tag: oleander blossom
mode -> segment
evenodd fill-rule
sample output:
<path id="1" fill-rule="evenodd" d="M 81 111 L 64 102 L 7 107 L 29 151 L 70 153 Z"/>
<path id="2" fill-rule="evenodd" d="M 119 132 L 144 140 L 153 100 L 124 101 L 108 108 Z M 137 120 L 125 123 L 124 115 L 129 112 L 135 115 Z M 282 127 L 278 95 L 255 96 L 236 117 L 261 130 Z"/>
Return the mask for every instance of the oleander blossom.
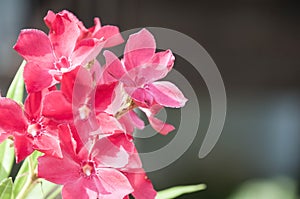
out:
<path id="1" fill-rule="evenodd" d="M 17 162 L 22 161 L 36 149 L 44 154 L 38 158 L 37 172 L 36 176 L 63 186 L 62 191 L 63 199 L 83 198 L 120 199 L 129 199 L 130 195 L 137 199 L 152 199 L 156 198 L 156 192 L 150 180 L 144 170 L 137 150 L 134 143 L 133 133 L 136 128 L 143 129 L 145 124 L 136 112 L 143 111 L 154 130 L 164 135 L 175 129 L 172 125 L 159 120 L 156 116 L 161 109 L 165 107 L 178 108 L 183 107 L 187 100 L 177 86 L 167 81 L 161 81 L 170 71 L 174 64 L 175 57 L 170 50 L 156 52 L 156 45 L 154 37 L 148 30 L 144 29 L 130 36 L 126 44 L 122 60 L 106 49 L 102 54 L 102 49 L 111 47 L 122 43 L 123 39 L 119 31 L 118 27 L 109 25 L 101 26 L 99 18 L 94 18 L 94 27 L 88 28 L 73 14 L 68 11 L 64 10 L 58 13 L 49 11 L 44 19 L 49 31 L 48 35 L 39 30 L 33 29 L 22 30 L 14 48 L 26 61 L 23 76 L 28 95 L 23 105 L 4 97 L 0 97 L 0 142 L 8 138 L 14 141 L 15 153 Z M 103 68 L 96 59 L 99 54 L 105 56 L 105 63 Z"/>

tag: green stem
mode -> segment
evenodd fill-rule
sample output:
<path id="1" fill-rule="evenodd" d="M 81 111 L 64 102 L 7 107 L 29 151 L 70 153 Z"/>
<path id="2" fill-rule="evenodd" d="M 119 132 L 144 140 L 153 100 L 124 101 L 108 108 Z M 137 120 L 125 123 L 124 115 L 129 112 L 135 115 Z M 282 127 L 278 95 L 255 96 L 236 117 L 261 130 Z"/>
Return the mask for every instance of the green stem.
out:
<path id="1" fill-rule="evenodd" d="M 26 198 L 26 197 L 35 186 L 38 182 L 39 178 L 38 179 L 36 172 L 35 174 L 35 169 L 33 165 L 33 163 L 32 156 L 29 156 L 28 166 L 29 168 L 29 176 L 26 181 L 23 187 L 16 197 L 16 199 L 22 199 Z"/>

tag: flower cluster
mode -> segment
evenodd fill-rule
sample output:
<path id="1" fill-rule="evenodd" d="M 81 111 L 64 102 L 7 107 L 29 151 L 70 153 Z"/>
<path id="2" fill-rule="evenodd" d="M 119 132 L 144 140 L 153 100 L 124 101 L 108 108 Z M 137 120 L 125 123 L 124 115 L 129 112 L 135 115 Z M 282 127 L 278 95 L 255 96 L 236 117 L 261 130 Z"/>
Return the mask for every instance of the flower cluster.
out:
<path id="1" fill-rule="evenodd" d="M 63 185 L 62 194 L 63 198 L 101 198 L 105 199 L 128 198 L 131 193 L 135 198 L 148 199 L 155 198 L 156 192 L 146 175 L 133 141 L 133 132 L 135 128 L 144 129 L 144 122 L 138 116 L 137 111 L 143 111 L 154 130 L 164 135 L 175 129 L 172 125 L 165 123 L 154 116 L 164 107 L 171 107 L 178 108 L 184 106 L 187 100 L 179 89 L 169 81 L 156 81 L 165 77 L 173 67 L 174 57 L 170 50 L 156 52 L 156 46 L 154 38 L 150 32 L 145 29 L 131 35 L 127 41 L 122 60 L 111 52 L 103 49 L 118 45 L 124 42 L 117 26 L 101 26 L 99 18 L 95 18 L 93 27 L 87 28 L 71 13 L 67 11 L 56 13 L 49 11 L 44 20 L 49 29 L 48 35 L 39 30 L 33 29 L 22 30 L 14 48 L 26 61 L 23 76 L 28 95 L 23 106 L 10 99 L 2 97 L 0 99 L 0 142 L 9 137 L 14 140 L 15 153 L 17 162 L 22 161 L 35 150 L 42 152 L 44 156 L 38 157 L 38 176 L 54 183 Z M 101 52 L 105 58 L 105 63 L 102 67 L 96 58 Z"/>

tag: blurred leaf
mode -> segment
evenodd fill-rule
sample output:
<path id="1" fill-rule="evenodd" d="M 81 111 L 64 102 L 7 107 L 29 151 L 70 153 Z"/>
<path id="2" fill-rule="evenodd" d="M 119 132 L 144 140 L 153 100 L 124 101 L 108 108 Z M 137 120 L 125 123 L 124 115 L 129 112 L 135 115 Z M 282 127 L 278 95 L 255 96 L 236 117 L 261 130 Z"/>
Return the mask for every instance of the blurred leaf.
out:
<path id="1" fill-rule="evenodd" d="M 55 184 L 43 179 L 41 179 L 39 180 L 39 184 L 37 184 L 27 196 L 26 199 L 31 199 L 42 198 L 53 199 L 60 194 L 61 190 L 61 185 L 59 185 Z"/>
<path id="2" fill-rule="evenodd" d="M 199 191 L 206 189 L 206 185 L 204 184 L 198 184 L 200 185 L 195 185 L 181 186 L 173 187 L 165 190 L 159 191 L 156 197 L 156 199 L 172 199 L 184 194 L 191 193 Z"/>
<path id="3" fill-rule="evenodd" d="M 7 178 L 3 180 L 0 183 L 0 198 L 3 199 L 11 199 L 15 198 L 13 196 L 13 185 L 12 178 Z"/>
<path id="4" fill-rule="evenodd" d="M 292 180 L 288 178 L 282 177 L 277 177 L 277 178 L 266 180 L 253 180 L 246 182 L 238 188 L 238 190 L 231 196 L 227 199 L 296 199 L 297 197 L 297 187 L 296 183 Z"/>
<path id="5" fill-rule="evenodd" d="M 37 166 L 37 157 L 41 155 L 41 153 L 37 151 L 34 151 L 30 156 L 25 159 L 17 175 L 14 183 L 14 187 L 13 191 L 15 196 L 17 196 L 20 194 L 21 190 L 27 188 L 28 190 L 28 187 L 26 187 L 27 183 L 32 181 L 32 178 L 34 174 L 36 166 Z"/>
<path id="6" fill-rule="evenodd" d="M 8 177 L 9 177 L 14 161 L 14 148 L 10 145 L 13 143 L 12 140 L 6 139 L 8 140 L 3 141 L 0 145 L 0 181 Z"/>
<path id="7" fill-rule="evenodd" d="M 8 90 L 6 97 L 14 100 L 19 103 L 22 103 L 24 92 L 24 84 L 23 73 L 24 67 L 26 63 L 26 61 L 23 61 L 14 78 Z"/>
<path id="8" fill-rule="evenodd" d="M 4 142 L 0 144 L 0 164 L 1 162 L 0 169 L 0 180 L 7 178 L 10 174 L 14 161 L 14 148 L 10 145 L 12 145 L 12 141 L 10 140 L 5 140 Z M 24 67 L 26 63 L 27 62 L 23 61 L 14 78 L 9 88 L 7 94 L 6 98 L 7 97 L 16 101 L 19 103 L 23 103 L 22 102 L 24 91 L 24 86 L 23 73 Z"/>

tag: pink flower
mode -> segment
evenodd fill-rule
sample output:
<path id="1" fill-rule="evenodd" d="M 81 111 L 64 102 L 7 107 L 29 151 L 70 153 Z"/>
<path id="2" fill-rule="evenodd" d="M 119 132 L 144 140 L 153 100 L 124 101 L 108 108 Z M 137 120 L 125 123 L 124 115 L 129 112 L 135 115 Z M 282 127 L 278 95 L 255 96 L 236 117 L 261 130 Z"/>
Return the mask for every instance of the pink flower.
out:
<path id="1" fill-rule="evenodd" d="M 96 84 L 96 80 L 94 80 L 90 71 L 82 67 L 77 67 L 76 69 L 63 74 L 61 82 L 61 90 L 53 91 L 49 93 L 45 96 L 44 103 L 42 110 L 43 115 L 60 122 L 66 121 L 75 125 L 82 141 L 87 142 L 90 136 L 88 132 L 95 132 L 99 127 L 99 123 L 96 117 L 99 113 L 103 113 L 107 107 L 111 104 L 116 83 L 104 84 Z"/>
<path id="2" fill-rule="evenodd" d="M 62 157 L 56 127 L 57 123 L 56 123 L 41 115 L 41 102 L 44 94 L 42 91 L 37 93 L 33 93 L 28 96 L 25 102 L 24 111 L 20 105 L 10 99 L 1 97 L 0 100 L 0 125 L 2 133 L 1 137 L 6 137 L 10 136 L 13 137 L 14 141 L 16 157 L 16 161 L 17 163 L 23 160 L 35 150 L 38 150 L 46 154 L 58 157 Z"/>
<path id="3" fill-rule="evenodd" d="M 72 132 L 68 126 L 60 126 L 60 138 L 63 155 L 62 159 L 45 155 L 39 158 L 38 171 L 38 176 L 57 184 L 62 184 L 63 185 L 62 195 L 64 199 L 83 198 L 81 199 L 96 198 L 111 199 L 122 198 L 134 191 L 133 190 L 131 185 L 127 178 L 120 170 L 127 165 L 129 156 L 123 146 L 118 147 L 111 142 L 107 137 L 105 137 L 95 142 L 93 148 L 89 151 L 84 147 L 80 148 L 77 144 L 78 140 L 75 140 L 71 135 L 77 132 Z"/>
<path id="4" fill-rule="evenodd" d="M 161 52 L 155 53 L 156 45 L 153 36 L 145 28 L 139 32 L 130 36 L 125 46 L 124 59 L 121 61 L 112 53 L 108 51 L 103 52 L 106 59 L 106 65 L 103 74 L 103 81 L 115 81 L 117 80 L 123 83 L 124 89 L 134 102 L 137 105 L 146 113 L 150 123 L 154 128 L 156 130 L 163 134 L 166 134 L 175 128 L 172 125 L 165 124 L 153 116 L 159 111 L 150 111 L 153 109 L 159 109 L 152 106 L 160 107 L 159 110 L 163 107 L 169 107 L 178 108 L 184 106 L 187 100 L 182 93 L 173 83 L 166 81 L 156 81 L 163 78 L 164 78 L 171 69 L 172 69 L 174 61 L 174 57 L 171 51 L 169 50 Z"/>
<path id="5" fill-rule="evenodd" d="M 49 37 L 43 31 L 32 29 L 22 30 L 14 48 L 27 62 L 27 63 L 24 69 L 24 79 L 28 93 L 40 91 L 45 88 L 51 87 L 60 81 L 62 74 L 75 68 L 80 65 L 88 67 L 89 62 L 93 61 L 105 45 L 110 46 L 121 42 L 118 30 L 114 28 L 110 31 L 105 27 L 101 34 L 101 28 L 97 27 L 99 33 L 90 35 L 86 33 L 92 30 L 85 30 L 84 32 L 82 23 L 72 14 L 67 11 L 63 11 L 55 15 L 53 12 L 49 12 L 45 19 L 46 24 L 50 27 Z M 107 39 L 115 34 L 118 39 L 114 42 Z M 83 31 L 86 36 L 82 37 Z M 105 43 L 110 41 L 110 45 Z M 104 38 L 105 35 L 106 41 Z"/>

